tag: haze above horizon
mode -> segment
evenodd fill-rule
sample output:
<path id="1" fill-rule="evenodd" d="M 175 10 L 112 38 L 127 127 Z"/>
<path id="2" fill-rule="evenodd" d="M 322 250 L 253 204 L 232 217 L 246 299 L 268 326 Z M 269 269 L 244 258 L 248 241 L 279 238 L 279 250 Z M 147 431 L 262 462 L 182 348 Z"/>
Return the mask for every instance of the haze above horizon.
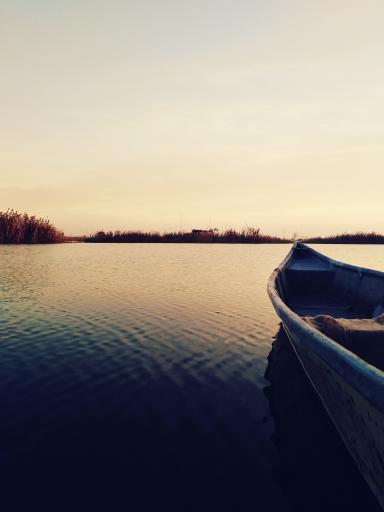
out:
<path id="1" fill-rule="evenodd" d="M 11 208 L 50 218 L 57 227 L 74 236 L 102 229 L 188 230 L 192 228 L 258 226 L 266 233 L 289 236 L 296 231 L 300 236 L 362 230 L 384 232 L 382 189 L 384 184 L 384 68 L 380 65 L 384 51 L 384 2 L 276 0 L 202 1 L 109 1 L 5 0 L 0 7 L 2 77 L 0 88 L 2 102 L 0 167 L 0 210 Z"/>

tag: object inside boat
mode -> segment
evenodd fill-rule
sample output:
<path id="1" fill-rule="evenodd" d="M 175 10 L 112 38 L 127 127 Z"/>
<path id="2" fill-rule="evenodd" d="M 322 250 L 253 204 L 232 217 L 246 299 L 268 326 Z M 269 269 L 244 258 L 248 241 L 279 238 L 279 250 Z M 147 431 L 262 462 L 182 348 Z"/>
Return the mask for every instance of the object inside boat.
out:
<path id="1" fill-rule="evenodd" d="M 277 285 L 280 296 L 291 309 L 313 327 L 360 357 L 372 365 L 384 370 L 384 276 L 378 272 L 366 270 L 336 262 L 309 250 L 305 246 L 301 248 L 297 247 L 278 278 Z"/>

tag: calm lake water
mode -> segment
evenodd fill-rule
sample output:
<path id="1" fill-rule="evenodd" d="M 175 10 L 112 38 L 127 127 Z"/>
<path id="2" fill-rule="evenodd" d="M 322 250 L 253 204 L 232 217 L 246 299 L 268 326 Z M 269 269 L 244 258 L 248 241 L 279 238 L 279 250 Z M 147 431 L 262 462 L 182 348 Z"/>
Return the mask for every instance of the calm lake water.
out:
<path id="1" fill-rule="evenodd" d="M 344 503 L 364 501 L 366 510 L 376 510 L 374 502 L 323 414 L 321 408 L 289 353 L 289 346 L 275 351 L 268 377 L 274 384 L 264 378 L 273 341 L 280 325 L 267 296 L 266 285 L 270 273 L 290 249 L 288 245 L 205 245 L 68 244 L 55 246 L 0 246 L 0 358 L 0 482 L 3 510 L 34 510 L 36 506 L 57 510 L 151 510 L 165 507 L 169 510 L 299 510 L 304 495 L 302 475 L 312 475 L 305 484 L 321 488 L 323 502 L 340 510 Z M 316 246 L 319 251 L 344 261 L 384 270 L 384 246 Z M 325 488 L 328 466 L 340 468 L 338 489 L 351 489 L 336 499 Z M 321 452 L 308 454 L 308 445 L 317 445 L 316 428 L 323 422 Z"/>

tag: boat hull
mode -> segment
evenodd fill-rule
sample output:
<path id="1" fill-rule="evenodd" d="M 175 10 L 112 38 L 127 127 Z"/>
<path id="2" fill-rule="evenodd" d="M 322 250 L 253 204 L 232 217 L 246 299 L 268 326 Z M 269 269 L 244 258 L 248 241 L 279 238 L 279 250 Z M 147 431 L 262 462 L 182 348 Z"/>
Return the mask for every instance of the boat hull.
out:
<path id="1" fill-rule="evenodd" d="M 384 509 L 384 494 L 383 490 L 384 480 L 384 414 L 375 407 L 357 390 L 343 378 L 315 352 L 309 349 L 308 345 L 302 337 L 285 326 L 286 331 L 300 362 L 335 426 L 363 476 Z"/>
<path id="2" fill-rule="evenodd" d="M 289 307 L 284 297 L 286 292 L 284 288 L 285 272 L 294 259 L 296 249 L 304 250 L 302 245 L 295 245 L 284 261 L 272 274 L 268 283 L 268 292 L 273 305 L 280 319 L 301 364 L 336 428 L 364 478 L 384 510 L 384 372 L 368 363 L 309 324 L 296 312 Z M 384 274 L 366 269 L 348 266 L 346 270 L 352 274 L 351 279 L 357 274 L 360 281 L 369 282 L 375 279 L 374 293 L 378 290 L 377 282 L 379 279 L 384 290 Z M 345 264 L 330 260 L 330 265 L 338 266 L 343 272 Z M 312 255 L 317 253 L 311 249 L 304 247 Z"/>

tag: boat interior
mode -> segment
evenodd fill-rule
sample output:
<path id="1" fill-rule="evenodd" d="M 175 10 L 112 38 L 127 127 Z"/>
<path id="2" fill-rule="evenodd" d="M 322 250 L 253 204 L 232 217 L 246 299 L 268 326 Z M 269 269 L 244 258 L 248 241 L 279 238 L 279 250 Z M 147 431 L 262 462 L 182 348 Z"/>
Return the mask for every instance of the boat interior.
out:
<path id="1" fill-rule="evenodd" d="M 384 274 L 377 272 L 362 269 L 331 260 L 313 251 L 304 245 L 299 244 L 295 248 L 277 280 L 277 286 L 279 294 L 285 303 L 308 323 L 335 341 L 344 346 L 375 366 L 384 369 Z"/>
<path id="2" fill-rule="evenodd" d="M 312 251 L 305 246 L 294 248 L 292 255 L 279 277 L 278 284 L 279 294 L 290 308 L 301 316 L 329 315 L 336 318 L 374 318 L 384 313 L 384 275 L 335 262 L 323 256 Z"/>

